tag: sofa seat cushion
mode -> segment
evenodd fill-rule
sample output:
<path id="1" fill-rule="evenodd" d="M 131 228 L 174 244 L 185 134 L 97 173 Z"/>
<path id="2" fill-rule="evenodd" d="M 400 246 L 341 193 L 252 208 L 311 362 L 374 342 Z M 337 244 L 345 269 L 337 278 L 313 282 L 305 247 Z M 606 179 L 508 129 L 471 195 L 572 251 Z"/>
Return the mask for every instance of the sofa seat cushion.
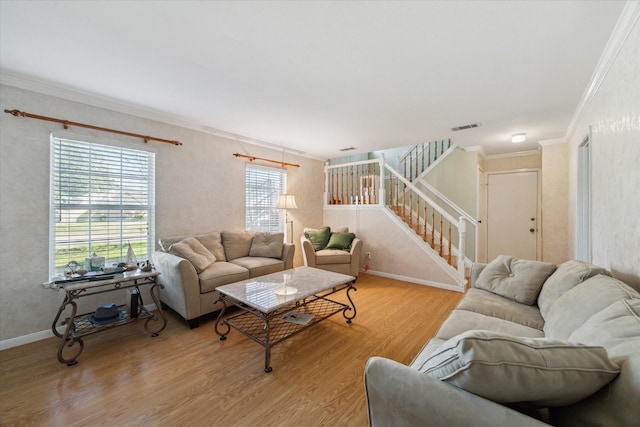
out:
<path id="1" fill-rule="evenodd" d="M 255 232 L 251 231 L 223 231 L 221 235 L 227 261 L 231 261 L 238 258 L 249 256 L 249 255 Z"/>
<path id="2" fill-rule="evenodd" d="M 216 262 L 198 275 L 200 284 L 200 293 L 202 294 L 214 291 L 216 287 L 238 281 L 245 280 L 250 278 L 250 274 L 247 269 L 233 263 L 227 262 Z"/>
<path id="3" fill-rule="evenodd" d="M 612 277 L 601 275 L 596 275 L 564 293 L 553 305 L 546 319 L 544 331 L 546 337 L 558 339 L 568 339 L 572 333 L 587 321 L 593 315 L 621 299 L 629 299 L 640 298 L 640 294 L 624 283 Z"/>
<path id="4" fill-rule="evenodd" d="M 235 264 L 248 270 L 249 272 L 249 277 L 251 278 L 273 273 L 284 270 L 284 262 L 280 259 L 257 257 L 243 257 L 232 260 L 231 263 Z"/>
<path id="5" fill-rule="evenodd" d="M 467 292 L 465 296 L 460 302 L 457 307 L 458 310 L 466 310 L 509 321 L 540 330 L 543 330 L 544 321 L 537 306 L 526 305 L 484 290 L 471 288 Z"/>
<path id="6" fill-rule="evenodd" d="M 434 337 L 427 342 L 416 356 L 409 366 L 415 369 L 417 369 L 422 366 L 424 362 L 428 359 L 431 354 L 437 350 L 440 346 L 446 342 L 446 340 Z"/>
<path id="7" fill-rule="evenodd" d="M 578 260 L 570 260 L 559 265 L 555 272 L 546 280 L 542 288 L 538 297 L 538 304 L 543 318 L 547 318 L 552 306 L 560 296 L 577 285 L 590 278 L 598 274 L 601 274 L 610 276 L 610 272 L 603 268 Z"/>
<path id="8" fill-rule="evenodd" d="M 553 273 L 556 268 L 555 264 L 529 260 L 518 259 L 504 255 L 500 255 L 490 263 L 480 273 L 475 283 L 475 287 L 489 291 L 523 304 L 532 305 L 536 303 L 540 291 L 545 280 Z"/>
<path id="9" fill-rule="evenodd" d="M 316 265 L 341 264 L 350 264 L 351 260 L 351 254 L 343 250 L 335 249 L 323 249 L 315 252 L 316 258 Z"/>
<path id="10" fill-rule="evenodd" d="M 447 340 L 464 332 L 475 329 L 479 329 L 488 330 L 515 336 L 528 337 L 543 337 L 543 331 L 506 320 L 478 313 L 464 310 L 455 309 L 442 325 L 436 334 L 436 338 Z"/>
<path id="11" fill-rule="evenodd" d="M 452 338 L 440 346 L 417 370 L 473 393 L 499 403 L 530 403 L 541 407 L 569 405 L 577 402 L 592 394 L 613 380 L 620 371 L 618 366 L 610 361 L 605 348 L 542 338 L 524 338 L 511 336 L 490 331 L 472 330 Z"/>

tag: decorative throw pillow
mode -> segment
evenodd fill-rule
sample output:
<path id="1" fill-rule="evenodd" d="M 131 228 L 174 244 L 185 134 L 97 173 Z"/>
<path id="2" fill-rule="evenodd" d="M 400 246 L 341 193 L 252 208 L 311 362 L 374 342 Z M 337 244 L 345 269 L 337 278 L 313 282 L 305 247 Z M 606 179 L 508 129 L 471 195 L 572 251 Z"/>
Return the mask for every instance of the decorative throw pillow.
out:
<path id="1" fill-rule="evenodd" d="M 306 238 L 310 241 L 315 251 L 323 250 L 328 244 L 331 232 L 329 226 L 318 229 L 309 229 L 305 230 L 304 234 Z"/>
<path id="2" fill-rule="evenodd" d="M 170 246 L 169 252 L 175 255 L 186 259 L 192 263 L 198 274 L 207 268 L 216 261 L 215 256 L 207 249 L 194 237 L 188 237 Z"/>
<path id="3" fill-rule="evenodd" d="M 420 367 L 420 371 L 470 392 L 499 403 L 530 403 L 542 407 L 565 406 L 582 400 L 610 382 L 619 374 L 620 368 L 610 360 L 604 348 L 542 338 L 521 338 L 484 330 L 471 330 L 452 338 L 441 345 Z"/>
<path id="4" fill-rule="evenodd" d="M 328 242 L 325 248 L 328 249 L 337 249 L 341 250 L 350 251 L 352 242 L 355 238 L 355 233 L 336 233 L 332 233 Z"/>
<path id="5" fill-rule="evenodd" d="M 531 260 L 516 259 L 510 256 L 500 255 L 496 259 L 489 263 L 485 269 L 481 271 L 475 283 L 475 288 L 480 288 L 527 305 L 534 305 L 544 282 L 556 269 L 555 264 Z"/>
<path id="6" fill-rule="evenodd" d="M 284 233 L 257 232 L 254 236 L 250 250 L 249 256 L 255 257 L 276 258 L 281 258 L 282 254 L 284 238 Z"/>

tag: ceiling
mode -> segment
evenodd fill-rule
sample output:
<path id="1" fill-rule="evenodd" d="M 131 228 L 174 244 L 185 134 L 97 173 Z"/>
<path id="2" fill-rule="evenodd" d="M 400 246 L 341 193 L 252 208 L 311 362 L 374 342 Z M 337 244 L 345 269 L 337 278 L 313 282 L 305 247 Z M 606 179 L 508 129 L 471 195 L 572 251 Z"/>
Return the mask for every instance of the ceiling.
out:
<path id="1" fill-rule="evenodd" d="M 321 159 L 421 143 L 448 137 L 463 147 L 481 146 L 487 155 L 536 149 L 539 141 L 564 137 L 624 6 L 625 1 L 298 1 L 0 1 L 0 71 L 6 75 L 16 75 L 179 119 L 219 133 L 236 135 Z M 510 142 L 513 133 L 527 133 L 527 141 L 517 145 Z M 452 127 L 481 122 L 480 127 L 452 133 Z M 355 146 L 348 154 L 338 150 Z"/>

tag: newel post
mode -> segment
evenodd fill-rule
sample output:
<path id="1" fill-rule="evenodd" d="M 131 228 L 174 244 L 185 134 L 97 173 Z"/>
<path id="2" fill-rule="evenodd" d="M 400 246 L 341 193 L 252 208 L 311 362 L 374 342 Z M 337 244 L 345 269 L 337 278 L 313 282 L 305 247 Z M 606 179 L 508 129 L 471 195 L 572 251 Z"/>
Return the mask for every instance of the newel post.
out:
<path id="1" fill-rule="evenodd" d="M 378 203 L 383 206 L 385 203 L 386 198 L 385 197 L 385 158 L 384 153 L 381 153 L 379 161 L 380 175 L 380 179 L 379 188 L 378 195 L 379 193 Z"/>
<path id="2" fill-rule="evenodd" d="M 458 247 L 458 258 L 457 256 L 458 264 L 458 272 L 461 278 L 465 278 L 465 253 L 466 231 L 466 223 L 463 216 L 459 216 L 458 229 L 459 238 Z"/>

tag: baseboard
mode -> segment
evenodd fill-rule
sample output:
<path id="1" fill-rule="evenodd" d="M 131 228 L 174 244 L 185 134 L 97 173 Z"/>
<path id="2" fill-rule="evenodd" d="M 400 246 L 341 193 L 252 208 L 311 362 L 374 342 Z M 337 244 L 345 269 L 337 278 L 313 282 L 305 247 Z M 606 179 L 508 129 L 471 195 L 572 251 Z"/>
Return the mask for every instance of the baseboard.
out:
<path id="1" fill-rule="evenodd" d="M 50 338 L 55 336 L 50 328 L 49 329 L 5 340 L 0 341 L 0 351 L 15 347 Z M 156 304 L 150 304 L 145 306 L 145 308 L 151 311 L 156 310 Z M 64 331 L 64 326 L 59 326 L 57 329 L 61 335 Z"/>
<path id="2" fill-rule="evenodd" d="M 466 292 L 464 286 L 460 286 L 436 282 L 409 277 L 393 274 L 371 270 L 366 271 L 367 274 L 383 277 L 401 281 L 439 288 L 442 289 L 460 292 L 462 293 Z"/>

